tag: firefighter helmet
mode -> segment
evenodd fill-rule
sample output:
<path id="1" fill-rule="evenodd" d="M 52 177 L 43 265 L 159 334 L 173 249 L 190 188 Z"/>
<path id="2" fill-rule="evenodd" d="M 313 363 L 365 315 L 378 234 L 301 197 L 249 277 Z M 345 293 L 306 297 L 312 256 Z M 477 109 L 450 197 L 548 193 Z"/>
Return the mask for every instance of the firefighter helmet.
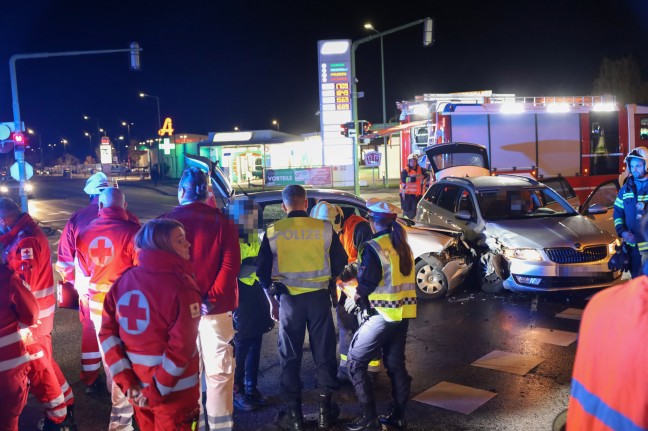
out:
<path id="1" fill-rule="evenodd" d="M 625 161 L 628 172 L 630 168 L 629 164 L 631 159 L 638 159 L 643 161 L 647 172 L 648 170 L 648 149 L 644 147 L 638 147 L 634 149 L 626 156 Z"/>
<path id="2" fill-rule="evenodd" d="M 418 162 L 419 157 L 418 154 L 413 154 L 415 153 L 411 154 L 410 154 L 407 159 L 408 161 L 412 159 L 416 160 Z"/>
<path id="3" fill-rule="evenodd" d="M 325 201 L 320 201 L 312 208 L 310 216 L 322 220 L 326 220 L 332 223 L 334 231 L 338 234 L 341 230 L 343 214 L 340 208 Z"/>

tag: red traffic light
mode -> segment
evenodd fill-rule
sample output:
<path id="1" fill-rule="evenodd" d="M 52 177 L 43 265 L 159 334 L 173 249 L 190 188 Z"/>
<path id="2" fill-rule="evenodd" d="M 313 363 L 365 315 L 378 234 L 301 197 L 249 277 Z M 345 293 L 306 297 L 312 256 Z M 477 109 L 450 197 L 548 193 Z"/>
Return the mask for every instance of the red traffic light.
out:
<path id="1" fill-rule="evenodd" d="M 348 137 L 349 135 L 349 128 L 347 124 L 344 124 L 340 125 L 340 132 L 342 136 Z"/>
<path id="2" fill-rule="evenodd" d="M 15 145 L 24 146 L 26 143 L 26 139 L 25 135 L 21 132 L 13 132 L 11 135 L 11 141 L 12 139 Z"/>

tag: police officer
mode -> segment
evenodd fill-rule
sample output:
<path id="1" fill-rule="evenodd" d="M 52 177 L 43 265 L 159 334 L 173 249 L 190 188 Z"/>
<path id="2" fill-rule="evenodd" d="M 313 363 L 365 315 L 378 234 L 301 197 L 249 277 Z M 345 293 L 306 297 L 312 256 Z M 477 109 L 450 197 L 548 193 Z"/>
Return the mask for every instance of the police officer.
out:
<path id="1" fill-rule="evenodd" d="M 416 214 L 416 208 L 418 203 L 422 197 L 424 191 L 425 185 L 429 178 L 429 171 L 418 165 L 418 154 L 410 154 L 408 157 L 408 164 L 401 172 L 401 189 L 400 193 L 401 201 L 401 207 L 405 215 L 409 218 L 414 218 Z"/>
<path id="2" fill-rule="evenodd" d="M 639 276 L 642 272 L 642 257 L 648 253 L 648 244 L 639 227 L 641 218 L 646 212 L 648 201 L 648 174 L 647 170 L 648 150 L 642 146 L 631 151 L 625 159 L 629 175 L 627 181 L 620 189 L 614 204 L 613 216 L 615 228 L 619 237 L 624 240 L 631 250 L 631 274 L 633 278 Z"/>
<path id="3" fill-rule="evenodd" d="M 361 246 L 357 278 L 358 286 L 355 298 L 347 298 L 346 309 L 353 311 L 355 301 L 365 317 L 365 321 L 354 335 L 349 352 L 349 374 L 357 396 L 362 405 L 362 415 L 347 426 L 348 431 L 380 430 L 382 424 L 401 430 L 406 429 L 405 414 L 406 404 L 409 398 L 411 378 L 405 367 L 405 349 L 409 320 L 416 317 L 416 300 L 414 260 L 404 229 L 396 220 L 399 209 L 393 205 L 379 200 L 371 200 L 366 203 L 369 210 L 368 220 L 374 233 L 372 239 Z M 372 385 L 368 370 L 369 363 L 380 351 L 392 385 L 392 409 L 390 414 L 378 419 Z"/>
<path id="4" fill-rule="evenodd" d="M 274 316 L 278 307 L 279 326 L 278 341 L 281 371 L 280 382 L 280 393 L 289 410 L 280 416 L 276 424 L 284 429 L 300 431 L 304 429 L 301 405 L 301 383 L 300 373 L 305 332 L 308 326 L 311 349 L 316 366 L 316 380 L 320 391 L 318 427 L 325 428 L 330 427 L 339 415 L 339 408 L 331 399 L 332 391 L 338 389 L 335 332 L 331 310 L 331 302 L 328 290 L 330 278 L 338 276 L 345 267 L 347 256 L 337 236 L 329 222 L 308 217 L 307 211 L 308 205 L 305 188 L 298 185 L 289 185 L 282 191 L 283 209 L 289 216 L 267 227 L 257 261 L 257 276 L 262 287 L 267 290 L 279 284 L 285 288 L 278 301 L 268 294 Z"/>

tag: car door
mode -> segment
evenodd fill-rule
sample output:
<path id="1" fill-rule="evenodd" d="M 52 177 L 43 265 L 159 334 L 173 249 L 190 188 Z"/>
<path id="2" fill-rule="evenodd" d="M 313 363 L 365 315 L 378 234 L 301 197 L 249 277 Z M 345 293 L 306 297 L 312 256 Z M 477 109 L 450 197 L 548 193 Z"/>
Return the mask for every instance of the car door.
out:
<path id="1" fill-rule="evenodd" d="M 555 191 L 561 196 L 562 196 L 577 212 L 580 206 L 580 200 L 572 187 L 567 180 L 563 177 L 552 177 L 550 178 L 542 179 L 539 181 L 549 187 Z M 550 209 L 555 202 L 551 202 L 547 201 L 546 204 Z"/>
<path id="2" fill-rule="evenodd" d="M 616 237 L 617 235 L 614 225 L 613 213 L 614 203 L 617 197 L 620 187 L 617 179 L 613 179 L 605 182 L 596 187 L 592 193 L 588 197 L 580 209 L 580 213 L 594 221 L 599 227 L 611 233 Z M 593 215 L 588 213 L 588 209 L 595 204 L 603 205 L 608 208 L 608 212 L 604 214 L 599 214 Z"/>

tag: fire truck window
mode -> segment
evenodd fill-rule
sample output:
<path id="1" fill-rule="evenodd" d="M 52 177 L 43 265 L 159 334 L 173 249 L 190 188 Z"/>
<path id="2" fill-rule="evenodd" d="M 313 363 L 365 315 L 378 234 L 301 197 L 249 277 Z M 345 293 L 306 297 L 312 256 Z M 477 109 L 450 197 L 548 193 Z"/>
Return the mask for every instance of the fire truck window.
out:
<path id="1" fill-rule="evenodd" d="M 639 130 L 640 135 L 640 139 L 648 141 L 648 118 L 641 118 L 640 121 L 640 132 Z"/>
<path id="2" fill-rule="evenodd" d="M 590 175 L 618 174 L 620 158 L 619 129 L 617 116 L 618 112 L 590 112 L 590 155 L 591 159 L 590 164 Z"/>

